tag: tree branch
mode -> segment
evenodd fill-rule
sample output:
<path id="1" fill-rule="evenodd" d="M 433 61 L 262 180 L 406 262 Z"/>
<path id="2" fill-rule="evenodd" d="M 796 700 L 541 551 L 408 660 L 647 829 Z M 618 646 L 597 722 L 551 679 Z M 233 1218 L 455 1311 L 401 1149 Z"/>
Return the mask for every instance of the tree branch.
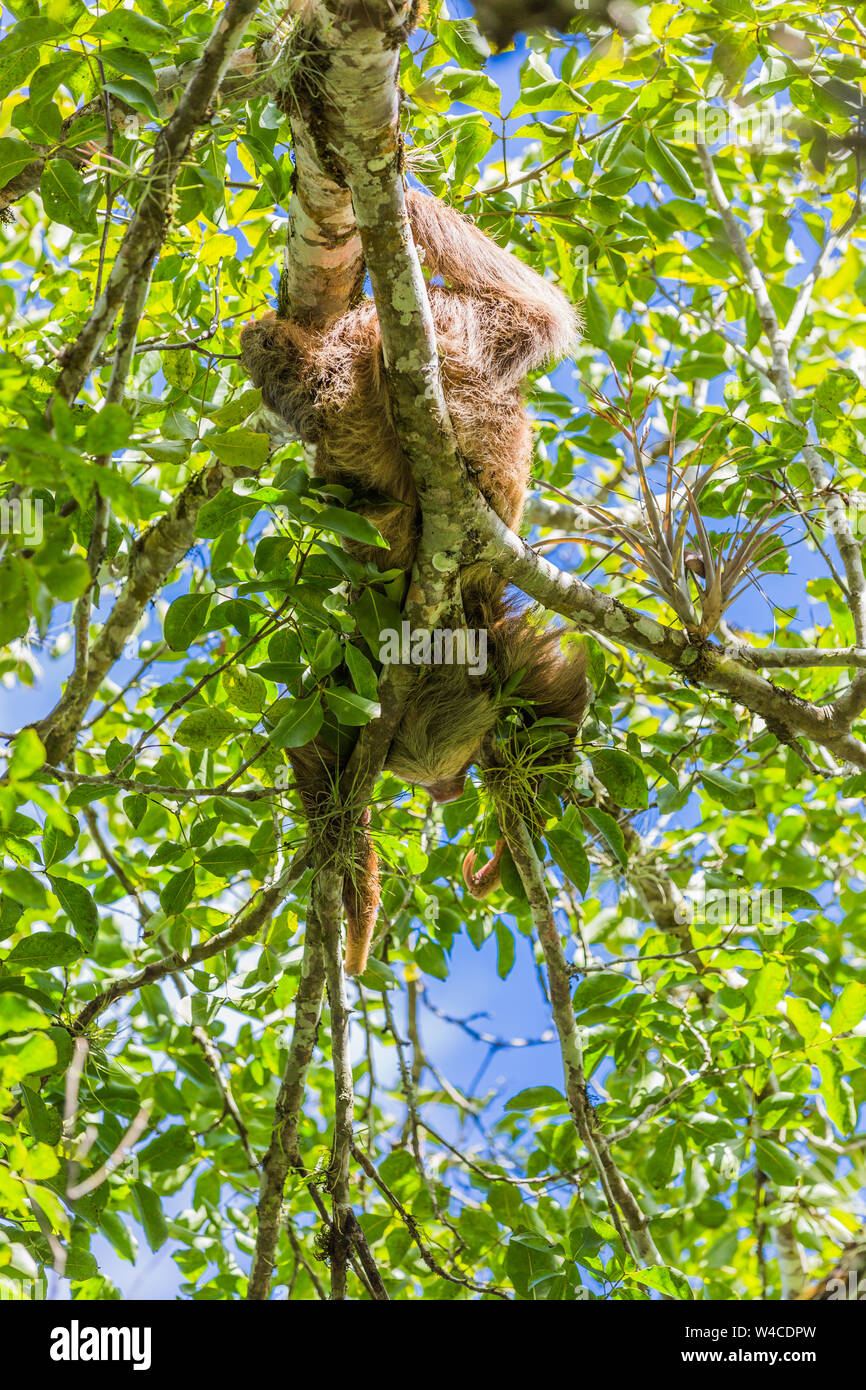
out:
<path id="1" fill-rule="evenodd" d="M 711 641 L 693 645 L 685 635 L 585 584 L 582 580 L 560 570 L 535 553 L 499 519 L 477 492 L 470 507 L 464 507 L 459 495 L 451 499 L 465 532 L 467 551 L 476 560 L 486 560 L 500 574 L 549 609 L 573 620 L 579 627 L 599 633 L 614 642 L 640 652 L 677 671 L 688 682 L 724 693 L 766 720 L 823 745 L 839 757 L 866 768 L 866 747 L 850 734 L 849 691 L 832 704 L 815 705 L 768 681 Z"/>
<path id="2" fill-rule="evenodd" d="M 324 959 L 321 947 L 321 928 L 312 906 L 307 915 L 300 981 L 294 1002 L 294 1029 L 275 1108 L 271 1142 L 263 1160 L 255 1249 L 246 1298 L 251 1301 L 268 1301 L 281 1225 L 284 1186 L 289 1170 L 304 1171 L 298 1140 L 298 1132 L 305 1091 L 307 1074 L 318 1033 L 325 981 Z"/>
<path id="3" fill-rule="evenodd" d="M 611 1218 L 620 1236 L 624 1249 L 642 1267 L 664 1264 L 650 1233 L 648 1221 L 615 1162 L 588 1100 L 581 1043 L 572 1006 L 570 976 L 543 871 L 527 826 L 500 792 L 494 775 L 492 786 L 502 831 L 525 890 L 546 963 L 550 1001 L 562 1053 L 566 1095 L 574 1123 L 586 1148 L 604 1192 Z M 485 754 L 485 765 L 495 772 L 498 764 L 494 749 L 488 748 Z"/>
<path id="4" fill-rule="evenodd" d="M 781 328 L 763 278 L 748 248 L 742 227 L 726 197 L 707 146 L 698 141 L 697 151 L 708 193 L 720 216 L 732 248 L 754 300 L 759 319 L 771 350 L 773 381 L 783 407 L 793 423 L 799 424 L 788 354 L 789 339 Z M 837 546 L 845 570 L 857 645 L 866 646 L 866 583 L 860 546 L 852 531 L 842 500 L 836 492 L 828 487 L 830 479 L 821 456 L 811 444 L 803 444 L 802 455 L 816 488 L 824 493 L 827 521 Z M 846 708 L 851 712 L 866 705 L 866 678 L 855 680 L 853 694 L 849 691 Z M 791 316 L 796 329 L 799 325 L 797 315 L 805 312 L 805 301 Z"/>
<path id="5" fill-rule="evenodd" d="M 258 5 L 258 0 L 228 0 L 200 58 L 195 63 L 189 80 L 172 116 L 157 136 L 151 161 L 144 177 L 144 191 L 121 242 L 105 286 L 78 337 L 65 350 L 55 392 L 70 403 L 82 387 L 122 302 L 148 272 L 170 226 L 169 200 L 196 127 L 205 119 L 212 101 L 243 34 Z"/>
<path id="6" fill-rule="evenodd" d="M 341 930 L 342 904 L 342 876 L 336 869 L 322 867 L 314 879 L 311 904 L 320 924 L 329 1004 L 334 1094 L 334 1129 L 328 1175 L 328 1186 L 332 1200 L 332 1222 L 330 1246 L 331 1301 L 344 1301 L 347 1296 L 346 1275 L 351 1242 L 352 1207 L 349 1174 L 353 1133 L 354 1095 L 349 1032 L 349 1011 L 346 996 Z"/>
<path id="7" fill-rule="evenodd" d="M 213 463 L 192 478 L 161 518 L 132 544 L 125 583 L 89 654 L 86 675 L 74 684 L 68 683 L 59 701 L 52 711 L 33 726 L 45 745 L 49 764 L 59 764 L 68 756 L 90 703 L 105 676 L 122 654 L 125 642 L 134 630 L 146 606 L 161 589 L 171 571 L 178 565 L 195 541 L 197 519 L 201 507 L 223 488 L 228 487 L 247 470 L 236 471 L 221 463 Z"/>
<path id="8" fill-rule="evenodd" d="M 257 890 L 232 919 L 228 927 L 189 950 L 186 955 L 175 952 L 154 962 L 132 975 L 116 981 L 101 991 L 83 1007 L 72 1025 L 74 1032 L 84 1032 L 97 1016 L 119 999 L 176 972 L 183 972 L 201 961 L 223 952 L 247 937 L 255 936 L 277 911 L 290 888 L 308 866 L 302 851 L 274 882 Z"/>

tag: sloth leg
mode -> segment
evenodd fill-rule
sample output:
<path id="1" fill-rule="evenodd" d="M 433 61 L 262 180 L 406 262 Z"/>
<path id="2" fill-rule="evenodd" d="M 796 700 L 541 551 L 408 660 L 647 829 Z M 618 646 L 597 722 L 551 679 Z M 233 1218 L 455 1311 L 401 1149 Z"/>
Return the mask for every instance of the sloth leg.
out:
<path id="1" fill-rule="evenodd" d="M 469 851 L 463 860 L 463 877 L 468 890 L 473 897 L 482 899 L 501 884 L 501 858 L 506 842 L 501 839 L 497 841 L 492 858 L 476 872 L 475 867 L 476 854 L 474 850 Z"/>
<path id="2" fill-rule="evenodd" d="M 290 320 L 280 319 L 270 311 L 257 320 L 251 321 L 243 328 L 240 339 L 241 355 L 244 367 L 253 384 L 261 389 L 264 404 L 277 413 L 305 443 L 316 443 L 322 431 L 323 414 L 316 404 L 318 384 L 315 360 L 314 337 L 310 331 Z"/>
<path id="3" fill-rule="evenodd" d="M 347 921 L 347 935 L 345 961 L 346 974 L 352 976 L 364 972 L 377 917 L 380 900 L 380 886 L 378 860 L 369 832 L 371 813 L 368 807 L 362 817 L 359 825 L 351 874 L 345 877 L 343 889 L 343 900 Z"/>

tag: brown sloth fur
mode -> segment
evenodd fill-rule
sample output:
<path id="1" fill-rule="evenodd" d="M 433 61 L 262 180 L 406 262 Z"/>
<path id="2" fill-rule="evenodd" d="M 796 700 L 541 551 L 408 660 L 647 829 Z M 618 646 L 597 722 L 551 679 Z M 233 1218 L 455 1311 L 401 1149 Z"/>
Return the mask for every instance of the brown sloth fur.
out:
<path id="1" fill-rule="evenodd" d="M 409 190 L 406 201 L 415 242 L 431 275 L 446 282 L 429 286 L 444 393 L 460 449 L 476 485 L 503 521 L 513 529 L 520 523 L 529 477 L 533 437 L 522 390 L 527 373 L 567 355 L 578 331 L 575 310 L 556 287 L 501 248 L 464 218 L 433 197 Z M 377 525 L 389 549 L 351 545 L 352 553 L 385 569 L 411 570 L 420 532 L 420 511 L 414 486 L 392 419 L 379 326 L 374 303 L 366 299 L 321 330 L 270 314 L 244 327 L 241 337 L 242 362 L 267 405 L 284 419 L 303 442 L 316 445 L 316 474 L 351 488 L 358 497 L 357 509 Z M 562 656 L 559 631 L 542 629 L 532 611 L 518 611 L 505 600 L 503 583 L 476 565 L 461 573 L 461 587 L 467 627 L 487 631 L 487 673 L 473 676 L 462 666 L 430 666 L 414 687 L 384 765 L 410 784 L 421 784 L 440 802 L 460 796 L 466 773 L 505 707 L 518 702 L 532 720 L 551 717 L 565 725 L 569 750 L 586 709 L 587 693 L 583 659 Z M 348 928 L 346 968 L 351 975 L 363 971 L 379 905 L 378 865 L 370 837 L 368 812 L 356 833 L 355 862 L 345 876 L 344 898 Z M 320 740 L 289 755 L 308 817 L 327 815 L 336 767 L 335 754 Z M 481 897 L 497 885 L 500 845 L 491 861 L 477 873 L 469 855 L 463 872 L 470 892 Z M 500 693 L 513 680 L 507 699 Z"/>

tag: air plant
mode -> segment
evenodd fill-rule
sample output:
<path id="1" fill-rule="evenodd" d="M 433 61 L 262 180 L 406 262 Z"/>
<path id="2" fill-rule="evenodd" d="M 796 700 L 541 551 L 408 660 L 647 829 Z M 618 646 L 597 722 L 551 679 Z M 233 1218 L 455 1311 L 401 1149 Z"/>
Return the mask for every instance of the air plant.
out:
<path id="1" fill-rule="evenodd" d="M 638 436 L 638 425 L 627 413 L 596 391 L 598 416 L 614 426 L 630 443 L 639 482 L 641 519 L 632 523 L 618 518 L 615 512 L 584 502 L 581 509 L 619 543 L 610 545 L 601 540 L 596 529 L 580 538 L 613 554 L 622 554 L 647 576 L 643 586 L 671 606 L 690 635 L 703 640 L 715 631 L 724 613 L 746 589 L 756 584 L 755 567 L 785 548 L 776 534 L 785 519 L 765 525 L 777 502 L 768 503 L 748 526 L 721 537 L 710 538 L 699 509 L 700 496 L 722 465 L 734 462 L 745 450 L 731 451 L 696 472 L 688 484 L 674 461 L 677 411 L 675 406 L 670 435 L 663 505 L 650 486 L 645 465 L 645 446 L 650 426 Z"/>

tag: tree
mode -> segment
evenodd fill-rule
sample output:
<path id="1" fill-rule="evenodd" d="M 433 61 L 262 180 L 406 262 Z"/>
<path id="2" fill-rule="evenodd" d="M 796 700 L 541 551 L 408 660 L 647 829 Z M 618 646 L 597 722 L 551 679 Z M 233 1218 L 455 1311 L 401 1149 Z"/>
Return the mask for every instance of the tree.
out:
<path id="1" fill-rule="evenodd" d="M 579 10 L 567 33 L 543 28 L 496 56 L 476 23 L 433 7 L 413 33 L 411 7 L 370 1 L 358 12 L 317 0 L 292 19 L 245 0 L 224 6 L 141 0 L 132 8 L 21 0 L 0 49 L 5 237 L 0 661 L 7 698 L 0 941 L 2 1276 L 19 1281 L 54 1270 L 81 1300 L 123 1295 L 109 1249 L 126 1262 L 171 1240 L 184 1297 L 406 1299 L 787 1299 L 828 1274 L 858 1231 L 866 1001 L 860 803 L 866 770 L 866 583 L 862 566 L 864 278 L 859 264 L 864 29 L 854 11 L 695 4 Z M 444 811 L 381 770 L 408 676 L 358 659 L 349 686 L 333 680 L 350 635 L 369 639 L 396 601 L 340 549 L 359 523 L 244 379 L 237 356 L 239 323 L 274 301 L 282 309 L 318 323 L 335 317 L 369 271 L 387 352 L 392 406 L 423 505 L 446 487 L 454 510 L 419 550 L 410 610 L 434 627 L 465 545 L 582 638 L 595 693 L 572 784 L 561 799 L 542 789 L 543 841 L 477 775 Z M 422 277 L 402 207 L 405 177 L 446 198 L 584 305 L 578 365 L 532 383 L 538 452 L 524 542 L 506 530 L 469 483 L 449 426 Z M 350 998 L 342 971 L 336 851 L 308 833 L 284 752 L 313 738 L 328 707 L 357 744 L 339 795 L 347 830 L 373 797 L 385 894 L 374 958 Z M 497 979 L 545 1001 L 542 1035 L 522 1039 L 464 1009 L 453 964 L 472 944 L 475 997 L 502 1010 Z M 460 860 L 500 832 L 508 844 L 501 890 L 481 904 L 462 891 Z M 457 1085 L 436 1053 L 446 1027 L 470 1061 Z M 515 31 L 508 6 L 489 3 L 477 18 L 500 44 Z M 505 1059 L 503 1086 L 483 1082 L 489 1058 Z M 528 1042 L 532 1085 L 513 1080 Z"/>

